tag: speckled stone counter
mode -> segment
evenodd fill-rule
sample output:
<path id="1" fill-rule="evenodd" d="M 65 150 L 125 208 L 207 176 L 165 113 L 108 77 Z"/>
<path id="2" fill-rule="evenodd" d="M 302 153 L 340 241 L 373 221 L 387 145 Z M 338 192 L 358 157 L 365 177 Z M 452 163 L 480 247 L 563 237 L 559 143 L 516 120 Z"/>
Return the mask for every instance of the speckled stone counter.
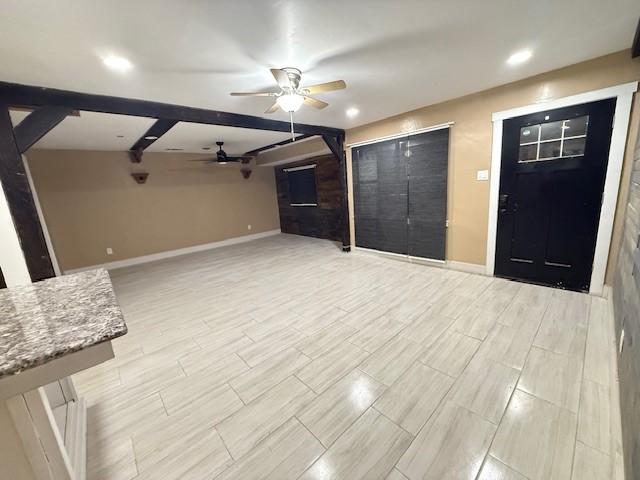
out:
<path id="1" fill-rule="evenodd" d="M 128 331 L 114 294 L 108 272 L 102 268 L 85 272 L 53 278 L 29 285 L 0 290 L 0 379 L 43 364 L 70 353 L 76 352 L 123 335 Z"/>

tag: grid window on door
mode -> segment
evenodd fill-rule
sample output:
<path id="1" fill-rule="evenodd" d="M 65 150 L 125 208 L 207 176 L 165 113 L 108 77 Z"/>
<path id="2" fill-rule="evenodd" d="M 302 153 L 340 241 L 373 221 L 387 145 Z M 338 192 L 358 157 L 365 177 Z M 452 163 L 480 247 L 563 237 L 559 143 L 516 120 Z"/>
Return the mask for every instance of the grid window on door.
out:
<path id="1" fill-rule="evenodd" d="M 580 117 L 522 127 L 520 131 L 519 156 L 518 162 L 523 163 L 584 156 L 589 119 L 588 115 Z"/>

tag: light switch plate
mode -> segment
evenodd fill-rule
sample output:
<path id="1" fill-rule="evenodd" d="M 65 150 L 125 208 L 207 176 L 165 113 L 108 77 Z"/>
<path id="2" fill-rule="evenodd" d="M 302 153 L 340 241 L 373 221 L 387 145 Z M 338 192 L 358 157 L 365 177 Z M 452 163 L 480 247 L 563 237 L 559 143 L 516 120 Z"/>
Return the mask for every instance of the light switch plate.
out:
<path id="1" fill-rule="evenodd" d="M 479 181 L 487 181 L 489 178 L 489 171 L 487 170 L 478 170 L 476 176 L 476 180 Z"/>

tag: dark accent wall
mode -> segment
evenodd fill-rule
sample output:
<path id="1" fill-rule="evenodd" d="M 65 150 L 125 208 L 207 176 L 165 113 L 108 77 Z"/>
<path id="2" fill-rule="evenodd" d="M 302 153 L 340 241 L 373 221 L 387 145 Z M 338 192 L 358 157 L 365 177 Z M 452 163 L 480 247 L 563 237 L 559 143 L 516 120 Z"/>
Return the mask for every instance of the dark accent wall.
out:
<path id="1" fill-rule="evenodd" d="M 339 163 L 333 154 L 313 157 L 294 163 L 274 168 L 275 172 L 280 220 L 281 232 L 339 241 L 342 239 L 342 191 L 340 177 Z M 317 207 L 291 207 L 290 203 L 287 174 L 283 169 L 299 166 L 316 164 L 316 175 Z"/>
<path id="2" fill-rule="evenodd" d="M 616 343 L 619 351 L 620 331 L 624 328 L 623 350 L 618 359 L 618 369 L 620 389 L 620 402 L 626 478 L 633 479 L 640 471 L 640 406 L 640 244 L 640 134 L 636 143 L 630 189 L 625 218 L 625 224 L 617 266 L 613 281 L 613 297 L 616 333 Z"/>

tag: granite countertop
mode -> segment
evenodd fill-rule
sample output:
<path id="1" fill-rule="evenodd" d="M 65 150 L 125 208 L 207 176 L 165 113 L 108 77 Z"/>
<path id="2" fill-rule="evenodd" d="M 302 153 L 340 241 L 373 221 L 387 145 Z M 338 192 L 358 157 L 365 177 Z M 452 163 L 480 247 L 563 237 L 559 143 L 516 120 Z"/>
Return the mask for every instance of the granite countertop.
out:
<path id="1" fill-rule="evenodd" d="M 108 272 L 104 268 L 52 278 L 37 283 L 0 290 L 0 379 L 43 364 L 60 357 L 124 335 L 128 331 L 123 316 L 116 299 Z"/>

